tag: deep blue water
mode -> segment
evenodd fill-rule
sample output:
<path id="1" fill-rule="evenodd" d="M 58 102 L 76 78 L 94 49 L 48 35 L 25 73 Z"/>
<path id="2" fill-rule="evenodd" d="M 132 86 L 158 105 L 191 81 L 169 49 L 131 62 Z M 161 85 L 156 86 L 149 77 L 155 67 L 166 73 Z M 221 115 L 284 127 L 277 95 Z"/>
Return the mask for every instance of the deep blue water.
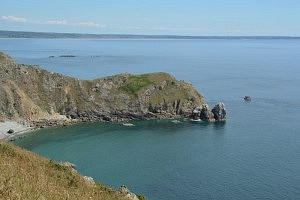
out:
<path id="1" fill-rule="evenodd" d="M 76 164 L 78 169 L 82 173 L 114 187 L 125 184 L 135 192 L 145 194 L 150 200 L 163 199 L 291 199 L 299 199 L 300 195 L 300 107 L 300 40 L 143 40 L 67 40 L 21 39 L 16 40 L 0 39 L 0 49 L 22 63 L 35 64 L 49 70 L 85 79 L 91 79 L 123 72 L 136 73 L 145 73 L 157 71 L 169 72 L 177 78 L 191 82 L 205 97 L 210 107 L 219 101 L 225 102 L 228 113 L 228 121 L 224 124 L 193 123 L 187 122 L 176 124 L 169 121 L 154 121 L 134 122 L 136 127 L 124 127 L 117 124 L 82 124 L 69 127 L 57 128 L 38 131 L 15 143 L 45 156 L 59 160 L 67 160 Z M 253 100 L 247 103 L 242 100 L 244 95 L 251 95 Z M 73 54 L 75 58 L 59 58 L 58 55 Z"/>

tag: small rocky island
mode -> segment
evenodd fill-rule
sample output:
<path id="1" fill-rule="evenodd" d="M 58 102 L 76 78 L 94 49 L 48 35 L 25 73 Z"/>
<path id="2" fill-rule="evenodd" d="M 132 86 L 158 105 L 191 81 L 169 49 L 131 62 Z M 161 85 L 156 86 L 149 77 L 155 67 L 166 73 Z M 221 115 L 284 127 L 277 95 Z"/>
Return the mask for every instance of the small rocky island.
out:
<path id="1" fill-rule="evenodd" d="M 139 75 L 132 75 L 126 73 L 93 80 L 81 80 L 56 73 L 44 70 L 35 66 L 26 65 L 17 63 L 10 57 L 0 52 L 0 119 L 5 120 L 23 120 L 30 123 L 34 127 L 40 127 L 64 124 L 71 122 L 99 121 L 120 122 L 136 119 L 166 119 L 187 118 L 193 120 L 199 120 L 211 122 L 218 121 L 224 121 L 226 118 L 226 111 L 223 103 L 219 103 L 211 110 L 205 102 L 202 95 L 190 84 L 186 82 L 177 80 L 169 74 L 165 73 L 155 73 Z"/>

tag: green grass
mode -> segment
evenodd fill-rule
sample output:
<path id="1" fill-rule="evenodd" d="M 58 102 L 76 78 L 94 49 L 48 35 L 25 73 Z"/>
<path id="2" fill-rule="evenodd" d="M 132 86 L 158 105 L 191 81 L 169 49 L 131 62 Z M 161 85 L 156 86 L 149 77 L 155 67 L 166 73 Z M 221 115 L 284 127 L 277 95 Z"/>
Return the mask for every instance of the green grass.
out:
<path id="1" fill-rule="evenodd" d="M 151 84 L 152 84 L 152 82 L 147 76 L 143 75 L 139 76 L 133 76 L 129 77 L 129 80 L 127 85 L 120 87 L 120 89 L 125 91 L 131 94 L 136 95 L 137 95 L 140 90 L 145 87 Z"/>

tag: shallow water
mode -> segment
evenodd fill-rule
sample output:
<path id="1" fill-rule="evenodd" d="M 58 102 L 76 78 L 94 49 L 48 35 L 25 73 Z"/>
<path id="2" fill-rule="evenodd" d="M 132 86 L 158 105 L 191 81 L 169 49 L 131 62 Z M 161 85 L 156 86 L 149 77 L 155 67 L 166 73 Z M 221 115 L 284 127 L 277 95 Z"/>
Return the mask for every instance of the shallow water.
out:
<path id="1" fill-rule="evenodd" d="M 60 161 L 67 160 L 76 164 L 78 169 L 82 173 L 114 187 L 125 184 L 135 192 L 144 194 L 150 199 L 295 199 L 300 197 L 300 125 L 297 121 L 300 117 L 300 89 L 300 40 L 205 40 L 139 41 L 67 40 L 44 40 L 40 39 L 8 40 L 1 39 L 0 50 L 10 55 L 19 62 L 40 65 L 46 69 L 81 78 L 91 79 L 123 72 L 140 73 L 163 71 L 172 73 L 176 78 L 188 81 L 204 94 L 208 103 L 212 106 L 219 101 L 224 101 L 228 111 L 228 119 L 226 123 L 216 124 L 186 122 L 175 124 L 169 121 L 136 121 L 134 127 L 126 127 L 116 124 L 81 124 L 73 126 L 42 130 L 34 133 L 23 139 L 16 141 L 17 144 L 40 154 Z M 253 100 L 249 102 L 242 101 L 244 95 L 251 95 Z M 58 55 L 73 54 L 75 58 L 59 58 Z M 53 54 L 56 58 L 47 58 Z"/>

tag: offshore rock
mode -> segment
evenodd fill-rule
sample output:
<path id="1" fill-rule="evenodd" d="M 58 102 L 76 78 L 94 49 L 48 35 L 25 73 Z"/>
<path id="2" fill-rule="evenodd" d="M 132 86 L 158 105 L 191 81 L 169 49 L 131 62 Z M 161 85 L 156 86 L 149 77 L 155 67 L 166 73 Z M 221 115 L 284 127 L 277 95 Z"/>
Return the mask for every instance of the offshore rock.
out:
<path id="1" fill-rule="evenodd" d="M 202 111 L 202 107 L 197 107 L 195 108 L 194 108 L 190 117 L 191 119 L 196 120 L 200 120 L 201 118 L 201 116 L 200 115 Z"/>
<path id="2" fill-rule="evenodd" d="M 226 119 L 226 113 L 225 104 L 221 102 L 219 102 L 212 110 L 212 112 L 214 115 L 215 120 L 218 121 L 225 121 Z"/>
<path id="3" fill-rule="evenodd" d="M 246 101 L 251 101 L 252 100 L 251 96 L 245 96 L 244 99 Z"/>
<path id="4" fill-rule="evenodd" d="M 207 104 L 204 104 L 200 114 L 200 119 L 204 121 L 210 122 L 214 122 L 215 120 L 214 115 L 211 110 L 208 106 Z"/>

